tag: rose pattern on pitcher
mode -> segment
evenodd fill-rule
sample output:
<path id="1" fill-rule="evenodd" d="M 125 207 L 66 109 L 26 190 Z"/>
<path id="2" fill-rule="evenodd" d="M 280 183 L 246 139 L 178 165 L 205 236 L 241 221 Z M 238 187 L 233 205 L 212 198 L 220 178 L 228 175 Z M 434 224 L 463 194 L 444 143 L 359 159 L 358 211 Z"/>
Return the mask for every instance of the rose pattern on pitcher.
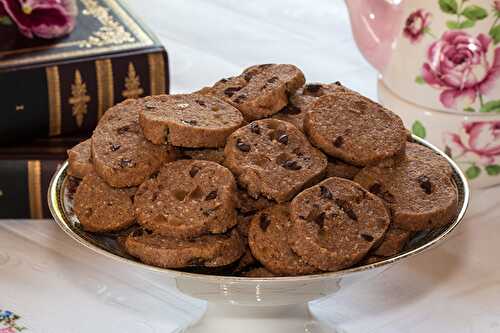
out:
<path id="1" fill-rule="evenodd" d="M 428 12 L 422 9 L 418 9 L 409 15 L 405 22 L 405 26 L 403 32 L 404 36 L 408 38 L 412 43 L 416 43 L 420 41 L 423 37 L 426 32 L 432 35 L 430 32 L 429 27 L 431 19 L 431 13 Z"/>
<path id="2" fill-rule="evenodd" d="M 466 176 L 470 179 L 477 178 L 480 174 L 484 172 L 489 176 L 500 176 L 500 121 L 470 121 L 462 123 L 462 128 L 456 133 L 446 132 L 443 136 L 443 140 L 446 154 L 452 158 L 459 164 L 465 166 L 465 170 Z"/>
<path id="3" fill-rule="evenodd" d="M 0 333 L 17 333 L 25 330 L 28 328 L 18 325 L 17 322 L 21 317 L 11 311 L 5 310 L 0 309 Z"/>
<path id="4" fill-rule="evenodd" d="M 492 92 L 500 76 L 500 47 L 495 47 L 500 41 L 500 10 L 498 10 L 498 0 L 492 3 L 492 12 L 490 13 L 485 9 L 466 0 L 439 0 L 439 7 L 444 13 L 453 15 L 453 19 L 446 21 L 446 25 L 450 30 L 444 32 L 441 37 L 433 41 L 427 49 L 426 60 L 421 67 L 421 75 L 416 77 L 415 82 L 419 84 L 426 84 L 441 91 L 439 98 L 440 102 L 444 107 L 461 110 L 468 112 L 500 112 L 500 100 L 487 100 L 488 94 Z M 483 20 L 491 16 L 494 20 L 488 35 L 481 33 L 474 36 L 463 30 L 474 27 L 477 21 Z M 426 12 L 422 9 L 418 9 L 410 14 L 403 32 L 404 36 L 408 37 L 409 22 L 413 22 L 416 18 Z M 430 22 L 426 27 L 422 29 L 420 36 L 426 31 L 430 31 Z"/>

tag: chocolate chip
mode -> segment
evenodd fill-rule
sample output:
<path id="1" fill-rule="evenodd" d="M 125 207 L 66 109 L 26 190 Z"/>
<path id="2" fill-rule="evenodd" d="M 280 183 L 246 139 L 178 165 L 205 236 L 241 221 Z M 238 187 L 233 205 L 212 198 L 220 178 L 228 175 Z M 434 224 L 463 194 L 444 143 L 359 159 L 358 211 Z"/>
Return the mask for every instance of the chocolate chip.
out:
<path id="1" fill-rule="evenodd" d="M 320 197 L 326 199 L 332 199 L 333 197 L 333 196 L 331 192 L 328 188 L 324 186 L 320 186 Z"/>
<path id="2" fill-rule="evenodd" d="M 350 204 L 346 201 L 342 199 L 337 198 L 335 201 L 336 205 L 340 207 L 346 214 L 349 218 L 355 221 L 358 221 L 357 216 L 353 210 Z"/>
<path id="3" fill-rule="evenodd" d="M 216 190 L 212 190 L 214 191 L 209 192 L 205 198 L 206 201 L 212 200 L 218 197 L 217 196 L 218 191 Z"/>
<path id="4" fill-rule="evenodd" d="M 253 78 L 253 75 L 254 77 L 256 73 L 257 75 L 257 71 L 256 70 L 252 70 L 244 74 L 244 80 L 248 82 L 249 81 Z"/>
<path id="5" fill-rule="evenodd" d="M 229 79 L 223 78 L 219 80 L 218 83 L 226 83 L 228 80 Z"/>
<path id="6" fill-rule="evenodd" d="M 250 124 L 250 129 L 252 133 L 257 134 L 261 134 L 261 131 L 259 125 L 256 123 L 254 122 Z"/>
<path id="7" fill-rule="evenodd" d="M 189 173 L 192 178 L 196 176 L 200 170 L 201 169 L 197 166 L 193 166 L 189 172 Z"/>
<path id="8" fill-rule="evenodd" d="M 119 134 L 123 134 L 127 132 L 128 130 L 129 132 L 130 127 L 128 125 L 124 125 L 126 126 L 123 126 L 117 129 L 117 133 Z"/>
<path id="9" fill-rule="evenodd" d="M 423 175 L 422 175 L 417 178 L 421 188 L 423 189 L 426 194 L 431 194 L 432 192 L 432 184 L 427 176 Z"/>
<path id="10" fill-rule="evenodd" d="M 291 115 L 297 115 L 301 113 L 301 109 L 291 104 L 290 104 L 286 106 L 279 112 L 282 112 Z"/>
<path id="11" fill-rule="evenodd" d="M 343 145 L 344 141 L 343 137 L 342 136 L 338 136 L 333 142 L 333 145 L 338 148 L 339 148 Z"/>
<path id="12" fill-rule="evenodd" d="M 115 143 L 111 144 L 110 150 L 113 151 L 119 150 L 118 149 L 122 146 L 119 144 L 113 144 Z"/>
<path id="13" fill-rule="evenodd" d="M 241 87 L 229 87 L 224 90 L 224 94 L 229 97 L 231 97 L 237 92 L 243 88 Z"/>
<path id="14" fill-rule="evenodd" d="M 249 152 L 251 148 L 249 144 L 245 143 L 239 138 L 238 137 L 236 144 L 237 147 L 240 151 L 245 152 Z"/>
<path id="15" fill-rule="evenodd" d="M 366 234 L 360 234 L 360 235 L 364 240 L 368 242 L 372 242 L 374 239 L 374 237 L 370 235 Z"/>
<path id="16" fill-rule="evenodd" d="M 236 103 L 240 103 L 247 98 L 247 96 L 243 94 L 242 94 L 238 96 L 234 99 L 235 104 Z"/>
<path id="17" fill-rule="evenodd" d="M 196 103 L 203 107 L 206 107 L 206 103 L 203 101 L 199 100 L 195 100 Z"/>
<path id="18" fill-rule="evenodd" d="M 304 88 L 304 93 L 307 94 L 307 93 L 314 94 L 318 92 L 322 87 L 322 85 L 320 84 L 307 84 Z"/>
<path id="19" fill-rule="evenodd" d="M 261 229 L 261 230 L 265 232 L 269 226 L 271 222 L 267 214 L 263 213 L 260 216 L 259 221 L 259 225 Z"/>
<path id="20" fill-rule="evenodd" d="M 274 76 L 267 80 L 268 83 L 274 83 L 278 81 L 278 77 L 276 76 Z"/>
<path id="21" fill-rule="evenodd" d="M 382 187 L 381 186 L 379 183 L 376 183 L 372 184 L 369 188 L 369 192 L 370 192 L 376 195 L 380 194 L 381 192 Z"/>
<path id="22" fill-rule="evenodd" d="M 281 143 L 282 144 L 287 145 L 288 143 L 288 135 L 286 134 L 282 134 L 278 136 L 277 141 Z"/>
<path id="23" fill-rule="evenodd" d="M 338 86 L 342 86 L 342 85 L 340 81 L 335 81 L 334 84 Z"/>
<path id="24" fill-rule="evenodd" d="M 287 160 L 282 163 L 282 168 L 283 166 L 286 170 L 287 169 L 295 171 L 300 170 L 302 167 L 296 162 L 298 161 L 291 160 Z"/>
<path id="25" fill-rule="evenodd" d="M 190 125 L 196 125 L 199 123 L 195 120 L 180 120 L 183 122 Z"/>
<path id="26" fill-rule="evenodd" d="M 135 165 L 135 163 L 130 159 L 122 158 L 119 163 L 120 167 L 124 168 L 127 167 L 134 167 Z"/>
<path id="27" fill-rule="evenodd" d="M 323 228 L 324 224 L 325 216 L 326 216 L 325 212 L 321 212 L 314 220 L 315 223 L 321 228 Z"/>

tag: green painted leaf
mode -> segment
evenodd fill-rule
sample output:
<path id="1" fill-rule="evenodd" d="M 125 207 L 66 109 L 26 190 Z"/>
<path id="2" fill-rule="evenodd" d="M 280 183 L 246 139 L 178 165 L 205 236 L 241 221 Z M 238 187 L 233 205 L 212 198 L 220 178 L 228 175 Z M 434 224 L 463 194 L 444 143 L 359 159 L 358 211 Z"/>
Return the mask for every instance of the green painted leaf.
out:
<path id="1" fill-rule="evenodd" d="M 488 175 L 493 176 L 499 175 L 500 173 L 500 165 L 496 164 L 492 164 L 485 167 L 485 169 Z"/>
<path id="2" fill-rule="evenodd" d="M 478 20 L 482 20 L 488 16 L 488 12 L 483 8 L 479 6 L 475 5 L 470 5 L 466 7 L 465 7 L 461 14 L 470 20 L 474 21 Z"/>
<path id="3" fill-rule="evenodd" d="M 500 42 L 500 24 L 499 24 L 495 26 L 489 31 L 489 34 L 492 38 L 494 40 L 494 44 L 496 44 Z"/>
<path id="4" fill-rule="evenodd" d="M 419 137 L 423 139 L 426 137 L 426 130 L 424 126 L 421 122 L 417 120 L 417 121 L 414 122 L 412 126 L 412 133 Z"/>
<path id="5" fill-rule="evenodd" d="M 486 103 L 480 108 L 480 112 L 500 112 L 500 100 L 494 100 Z"/>
<path id="6" fill-rule="evenodd" d="M 418 76 L 415 78 L 415 82 L 418 84 L 424 84 L 426 83 L 422 76 Z"/>
<path id="7" fill-rule="evenodd" d="M 446 26 L 450 29 L 460 29 L 460 24 L 455 21 L 446 21 Z"/>
<path id="8" fill-rule="evenodd" d="M 460 23 L 459 27 L 460 29 L 469 28 L 473 27 L 475 25 L 475 21 L 471 20 L 465 20 L 465 21 Z"/>
<path id="9" fill-rule="evenodd" d="M 457 0 L 439 0 L 439 5 L 442 11 L 446 13 L 452 14 L 456 14 L 458 9 L 458 5 L 456 1 Z"/>
<path id="10" fill-rule="evenodd" d="M 471 180 L 476 178 L 480 175 L 481 171 L 481 170 L 478 166 L 474 165 L 472 165 L 465 171 L 466 177 Z"/>
<path id="11" fill-rule="evenodd" d="M 463 111 L 468 112 L 474 112 L 476 111 L 473 107 L 469 106 L 470 107 L 465 107 L 463 110 Z"/>

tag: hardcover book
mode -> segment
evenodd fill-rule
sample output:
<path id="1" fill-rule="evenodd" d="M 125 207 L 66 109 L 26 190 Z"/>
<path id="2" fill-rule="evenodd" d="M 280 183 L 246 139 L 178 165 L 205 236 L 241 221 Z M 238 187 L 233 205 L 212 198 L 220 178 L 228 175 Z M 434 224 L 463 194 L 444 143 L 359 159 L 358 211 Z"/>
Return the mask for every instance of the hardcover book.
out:
<path id="1" fill-rule="evenodd" d="M 152 34 L 120 3 L 115 0 L 77 0 L 79 12 L 75 30 L 68 36 L 55 40 L 29 39 L 24 37 L 13 27 L 0 27 L 0 93 L 1 99 L 0 144 L 21 139 L 28 140 L 37 137 L 47 137 L 90 133 L 103 113 L 111 106 L 127 98 L 168 93 L 169 89 L 168 57 L 164 48 Z"/>

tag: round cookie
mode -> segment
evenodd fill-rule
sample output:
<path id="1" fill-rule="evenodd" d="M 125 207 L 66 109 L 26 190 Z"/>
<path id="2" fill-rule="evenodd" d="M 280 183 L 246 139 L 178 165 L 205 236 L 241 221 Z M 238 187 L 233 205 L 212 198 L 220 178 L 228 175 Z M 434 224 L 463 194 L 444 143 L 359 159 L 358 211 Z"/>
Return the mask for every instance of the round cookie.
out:
<path id="1" fill-rule="evenodd" d="M 178 156 L 178 159 L 184 159 L 205 160 L 215 162 L 221 164 L 223 164 L 225 158 L 224 153 L 224 148 L 211 149 L 213 148 L 177 148 L 176 152 Z"/>
<path id="2" fill-rule="evenodd" d="M 126 190 L 111 187 L 95 173 L 92 172 L 83 178 L 78 187 L 74 196 L 74 211 L 83 229 L 90 232 L 112 232 L 124 229 L 132 225 L 135 221 L 135 215 L 132 201 Z"/>
<path id="3" fill-rule="evenodd" d="M 374 163 L 395 155 L 404 151 L 406 140 L 406 131 L 400 118 L 392 112 L 380 105 L 361 95 L 351 91 L 338 91 L 321 97 L 314 103 L 306 114 L 304 120 L 304 129 L 312 143 L 331 156 L 357 166 L 363 166 Z"/>
<path id="4" fill-rule="evenodd" d="M 253 278 L 262 278 L 275 277 L 277 276 L 266 269 L 267 268 L 262 267 L 258 267 L 242 273 L 243 278 L 244 277 Z"/>
<path id="5" fill-rule="evenodd" d="M 389 228 L 383 238 L 382 242 L 375 248 L 371 252 L 371 254 L 376 256 L 383 257 L 390 257 L 398 254 L 404 247 L 410 238 L 411 232 L 395 227 L 391 224 Z"/>
<path id="6" fill-rule="evenodd" d="M 316 268 L 308 264 L 300 257 L 293 252 L 288 242 L 288 236 L 291 223 L 288 207 L 283 205 L 276 205 L 259 213 L 252 219 L 249 230 L 248 239 L 250 248 L 254 257 L 270 271 L 278 275 L 302 275 L 311 274 L 317 271 Z"/>
<path id="7" fill-rule="evenodd" d="M 240 213 L 244 215 L 253 214 L 257 212 L 272 206 L 276 203 L 262 196 L 255 198 L 251 197 L 245 189 L 238 188 L 237 195 L 238 193 L 238 209 Z"/>
<path id="8" fill-rule="evenodd" d="M 243 117 L 237 109 L 221 100 L 213 97 L 196 94 L 178 94 L 176 95 L 161 95 L 145 97 L 138 102 L 143 104 L 139 115 L 139 121 L 145 137 L 155 144 L 168 143 L 175 146 L 193 148 L 215 148 L 224 146 L 228 135 L 243 124 Z"/>
<path id="9" fill-rule="evenodd" d="M 239 259 L 243 254 L 244 248 L 240 238 L 236 230 L 233 230 L 226 234 L 210 235 L 206 235 L 190 240 L 184 240 L 163 236 L 149 232 L 143 229 L 139 229 L 128 236 L 124 245 L 127 252 L 131 255 L 138 258 L 144 263 L 165 268 L 180 268 L 193 266 L 216 267 L 229 265 Z"/>
<path id="10" fill-rule="evenodd" d="M 80 143 L 67 151 L 68 157 L 68 162 L 69 166 L 67 170 L 68 175 L 81 179 L 82 179 L 93 171 L 94 167 L 91 161 L 91 153 L 90 155 L 91 147 L 91 140 L 89 139 Z"/>
<path id="11" fill-rule="evenodd" d="M 361 170 L 361 168 L 344 162 L 340 160 L 330 157 L 328 157 L 328 162 L 326 170 L 326 178 L 332 177 L 336 177 L 343 178 L 351 180 L 354 179 L 355 175 Z"/>
<path id="12" fill-rule="evenodd" d="M 325 155 L 311 145 L 303 133 L 290 123 L 273 119 L 266 119 L 253 122 L 235 131 L 228 139 L 225 149 L 226 160 L 225 164 L 237 177 L 239 184 L 246 189 L 250 196 L 257 198 L 262 195 L 279 203 L 289 200 L 303 188 L 320 180 L 323 176 L 327 162 Z"/>
<path id="13" fill-rule="evenodd" d="M 278 112 L 288 104 L 288 95 L 294 92 L 306 82 L 303 74 L 300 69 L 293 65 L 283 64 L 264 64 L 250 67 L 245 70 L 241 75 L 234 77 L 218 81 L 214 86 L 202 89 L 199 93 L 215 96 L 225 100 L 240 110 L 246 120 L 250 121 L 267 117 Z"/>
<path id="14" fill-rule="evenodd" d="M 450 176 L 449 166 L 444 164 L 443 158 L 413 143 L 408 143 L 405 155 L 382 162 L 376 165 L 363 168 L 356 176 L 354 180 L 367 189 L 384 200 L 392 215 L 394 226 L 410 231 L 415 231 L 436 228 L 450 223 L 456 212 L 458 203 L 457 190 Z"/>
<path id="15" fill-rule="evenodd" d="M 210 233 L 223 233 L 236 225 L 236 184 L 233 176 L 228 169 L 214 162 L 195 160 L 181 160 L 165 164 L 156 177 L 145 182 L 140 186 L 135 196 L 134 201 L 138 223 L 144 227 L 165 236 L 183 238 L 191 238 Z"/>
<path id="16" fill-rule="evenodd" d="M 319 184 L 303 191 L 293 199 L 290 206 L 292 224 L 288 238 L 291 248 L 309 264 L 325 271 L 335 271 L 352 266 L 363 258 L 373 246 L 381 240 L 389 226 L 390 218 L 382 201 L 355 183 L 345 179 L 332 177 L 325 180 Z"/>
<path id="17" fill-rule="evenodd" d="M 289 97 L 289 103 L 279 112 L 272 116 L 273 118 L 289 122 L 296 126 L 299 130 L 303 131 L 303 124 L 305 115 L 312 103 L 317 100 L 318 97 L 338 91 L 348 91 L 348 89 L 344 87 L 338 81 L 332 84 L 310 83 L 305 85 Z"/>
<path id="18" fill-rule="evenodd" d="M 138 122 L 138 112 L 142 107 L 142 102 L 138 100 L 127 100 L 109 109 L 102 117 L 92 136 L 91 149 L 92 158 L 97 174 L 113 187 L 129 187 L 139 185 L 147 179 L 160 168 L 163 163 L 175 159 L 172 150 L 167 146 L 154 145 L 146 139 L 143 135 Z"/>

